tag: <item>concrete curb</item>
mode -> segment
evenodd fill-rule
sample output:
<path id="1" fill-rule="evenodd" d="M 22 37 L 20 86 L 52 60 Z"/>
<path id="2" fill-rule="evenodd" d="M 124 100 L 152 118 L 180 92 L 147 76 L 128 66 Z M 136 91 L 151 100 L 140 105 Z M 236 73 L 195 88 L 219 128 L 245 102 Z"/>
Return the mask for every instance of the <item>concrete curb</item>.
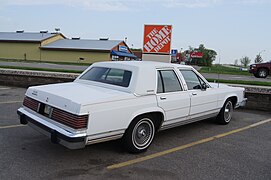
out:
<path id="1" fill-rule="evenodd" d="M 0 74 L 13 75 L 20 75 L 27 76 L 48 77 L 52 77 L 63 78 L 72 79 L 76 78 L 79 74 L 75 73 L 68 73 L 54 72 L 40 71 L 26 70 L 22 70 L 6 69 L 0 68 Z"/>
<path id="2" fill-rule="evenodd" d="M 71 73 L 46 72 L 42 71 L 35 71 L 7 69 L 0 69 L 0 84 L 3 85 L 10 86 L 23 87 L 28 88 L 26 87 L 37 85 L 57 83 L 66 82 L 71 82 L 80 75 L 79 74 Z M 271 111 L 271 87 L 262 87 L 242 85 L 238 85 L 232 84 L 232 86 L 245 87 L 245 95 L 248 99 L 247 104 L 245 108 L 250 109 L 267 111 Z"/>
<path id="3" fill-rule="evenodd" d="M 10 86 L 23 87 L 28 88 L 26 87 L 37 85 L 48 84 L 66 82 L 70 82 L 72 81 L 80 75 L 78 74 L 72 73 L 68 73 L 48 72 L 38 71 L 22 70 L 2 69 L 0 69 L 0 84 Z"/>

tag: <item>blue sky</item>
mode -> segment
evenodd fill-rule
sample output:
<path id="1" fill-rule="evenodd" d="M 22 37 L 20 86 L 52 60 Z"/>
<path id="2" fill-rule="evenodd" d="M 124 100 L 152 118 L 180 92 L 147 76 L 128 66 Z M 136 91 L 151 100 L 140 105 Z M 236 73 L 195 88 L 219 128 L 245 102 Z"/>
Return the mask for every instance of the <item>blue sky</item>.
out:
<path id="1" fill-rule="evenodd" d="M 14 31 L 23 29 L 26 32 L 37 32 L 41 30 L 53 31 L 56 27 L 60 28 L 62 33 L 68 37 L 80 37 L 83 39 L 97 39 L 100 37 L 108 37 L 113 40 L 121 40 L 127 37 L 127 42 L 130 47 L 137 48 L 142 48 L 143 40 L 143 32 L 144 24 L 169 24 L 173 26 L 172 37 L 172 48 L 177 49 L 186 49 L 190 46 L 195 47 L 202 43 L 208 48 L 216 50 L 220 55 L 221 63 L 233 63 L 235 59 L 239 59 L 244 56 L 248 56 L 253 62 L 256 55 L 260 53 L 265 61 L 271 60 L 271 25 L 270 21 L 271 15 L 271 0 L 0 0 L 0 32 Z"/>

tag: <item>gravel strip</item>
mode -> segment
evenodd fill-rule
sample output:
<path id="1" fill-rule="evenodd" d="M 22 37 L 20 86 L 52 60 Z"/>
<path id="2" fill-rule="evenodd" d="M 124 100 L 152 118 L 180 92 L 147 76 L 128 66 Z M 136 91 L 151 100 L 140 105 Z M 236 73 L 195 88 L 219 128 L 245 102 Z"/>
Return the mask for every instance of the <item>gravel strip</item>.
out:
<path id="1" fill-rule="evenodd" d="M 31 70 L 20 70 L 4 69 L 0 69 L 0 74 L 16 75 L 29 76 L 43 77 L 54 78 L 61 78 L 74 79 L 78 77 L 79 75 L 80 74 L 74 73 L 68 73 L 52 72 L 33 71 Z"/>
<path id="2" fill-rule="evenodd" d="M 269 94 L 271 94 L 271 87 L 267 86 L 267 87 L 262 86 L 256 87 L 258 86 L 241 85 L 230 84 L 230 86 L 237 87 L 243 87 L 245 88 L 245 92 L 254 93 Z"/>

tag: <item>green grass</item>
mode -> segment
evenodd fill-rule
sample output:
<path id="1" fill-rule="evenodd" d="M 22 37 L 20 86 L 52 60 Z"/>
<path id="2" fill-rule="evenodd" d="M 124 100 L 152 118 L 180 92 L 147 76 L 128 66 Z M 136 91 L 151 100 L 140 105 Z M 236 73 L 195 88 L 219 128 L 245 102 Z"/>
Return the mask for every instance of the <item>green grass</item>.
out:
<path id="1" fill-rule="evenodd" d="M 237 84 L 251 85 L 264 86 L 271 86 L 271 82 L 265 82 L 255 81 L 251 81 L 235 80 L 227 80 L 219 79 L 219 82 L 222 83 Z M 206 79 L 210 82 L 218 82 L 218 79 L 214 79 L 208 78 Z"/>
<path id="2" fill-rule="evenodd" d="M 240 75 L 244 75 L 251 76 L 251 74 L 250 73 L 246 71 L 242 71 L 238 68 L 225 67 L 225 66 L 218 65 L 214 65 L 211 67 L 202 67 L 199 72 L 202 73 L 208 73 L 223 74 Z"/>
<path id="3" fill-rule="evenodd" d="M 81 73 L 84 71 L 78 70 L 73 70 L 59 69 L 43 68 L 26 67 L 17 66 L 0 66 L 0 68 L 11 69 L 27 70 L 42 71 L 57 72 L 72 73 Z"/>
<path id="4" fill-rule="evenodd" d="M 89 66 L 93 63 L 83 63 L 79 62 L 81 63 L 77 62 L 57 62 L 47 61 L 31 60 L 17 60 L 13 59 L 15 60 L 11 59 L 13 60 L 9 59 L 0 59 L 0 61 L 5 62 L 16 62 L 31 63 L 46 63 L 53 64 L 68 65 L 84 66 Z"/>

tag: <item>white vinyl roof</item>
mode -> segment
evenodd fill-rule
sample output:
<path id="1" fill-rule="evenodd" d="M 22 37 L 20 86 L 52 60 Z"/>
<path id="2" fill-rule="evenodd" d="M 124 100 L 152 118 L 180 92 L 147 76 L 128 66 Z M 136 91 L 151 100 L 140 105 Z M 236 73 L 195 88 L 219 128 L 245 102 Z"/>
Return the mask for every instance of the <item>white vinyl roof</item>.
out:
<path id="1" fill-rule="evenodd" d="M 156 77 L 157 79 L 156 73 L 157 69 L 164 68 L 162 69 L 166 68 L 179 69 L 177 68 L 193 69 L 191 66 L 175 64 L 167 63 L 156 62 L 146 61 L 115 61 L 111 62 L 98 62 L 93 64 L 80 75 L 75 81 L 76 82 L 85 82 L 85 80 L 81 80 L 80 77 L 91 68 L 94 67 L 106 67 L 111 68 L 122 69 L 132 71 L 132 76 L 130 84 L 128 88 L 109 85 L 107 84 L 93 82 L 91 81 L 87 82 L 87 83 L 96 85 L 104 87 L 109 87 L 113 88 L 117 90 L 123 91 L 136 94 L 137 95 L 144 95 L 151 94 L 155 93 L 156 83 Z"/>

